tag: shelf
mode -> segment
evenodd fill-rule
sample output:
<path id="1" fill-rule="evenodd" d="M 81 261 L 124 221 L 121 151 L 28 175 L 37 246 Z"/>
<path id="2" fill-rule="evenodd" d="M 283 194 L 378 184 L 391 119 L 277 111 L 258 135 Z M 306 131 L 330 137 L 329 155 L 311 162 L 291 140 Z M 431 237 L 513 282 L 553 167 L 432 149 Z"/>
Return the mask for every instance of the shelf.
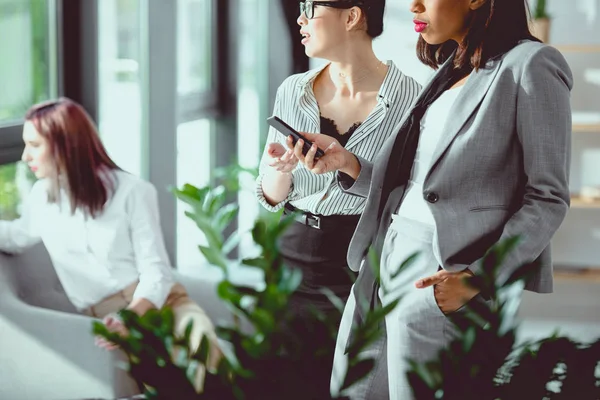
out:
<path id="1" fill-rule="evenodd" d="M 600 133 L 600 113 L 596 112 L 588 111 L 572 111 L 572 132 L 583 132 Z"/>
<path id="2" fill-rule="evenodd" d="M 561 268 L 555 266 L 554 276 L 557 280 L 564 281 L 570 281 L 593 282 L 600 282 L 600 267 L 582 268 Z"/>
<path id="3" fill-rule="evenodd" d="M 552 44 L 552 46 L 558 49 L 562 53 L 600 53 L 600 44 L 581 44 L 566 45 Z"/>
<path id="4" fill-rule="evenodd" d="M 583 199 L 575 195 L 574 194 L 571 198 L 571 208 L 586 209 L 600 209 L 600 200 L 593 200 Z"/>
<path id="5" fill-rule="evenodd" d="M 572 132 L 575 133 L 599 133 L 600 135 L 600 124 L 573 124 L 572 128 Z"/>

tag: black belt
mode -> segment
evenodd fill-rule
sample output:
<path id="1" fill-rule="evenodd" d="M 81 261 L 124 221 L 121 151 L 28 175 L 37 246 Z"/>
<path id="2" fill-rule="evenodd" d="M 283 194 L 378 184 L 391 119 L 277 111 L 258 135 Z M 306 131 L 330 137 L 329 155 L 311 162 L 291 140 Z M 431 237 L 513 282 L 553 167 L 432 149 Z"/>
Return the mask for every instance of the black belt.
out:
<path id="1" fill-rule="evenodd" d="M 313 214 L 309 212 L 300 210 L 286 202 L 284 210 L 284 215 L 294 214 L 294 219 L 301 224 L 318 229 L 325 230 L 343 225 L 357 225 L 361 215 L 337 215 L 325 216 Z"/>

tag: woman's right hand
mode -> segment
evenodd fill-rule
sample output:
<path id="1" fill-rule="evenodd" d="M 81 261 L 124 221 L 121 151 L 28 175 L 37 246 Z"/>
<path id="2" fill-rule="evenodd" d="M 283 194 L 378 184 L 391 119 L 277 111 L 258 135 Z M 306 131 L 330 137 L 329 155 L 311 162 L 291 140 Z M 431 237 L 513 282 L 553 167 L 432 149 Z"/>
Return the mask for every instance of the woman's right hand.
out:
<path id="1" fill-rule="evenodd" d="M 283 173 L 291 173 L 296 167 L 298 163 L 298 159 L 294 154 L 293 150 L 289 149 L 286 150 L 284 146 L 279 143 L 270 143 L 267 147 L 267 153 L 271 158 L 269 165 L 271 167 L 277 171 Z M 288 136 L 288 145 L 292 143 L 290 138 Z"/>
<path id="2" fill-rule="evenodd" d="M 305 165 L 307 169 L 316 174 L 323 174 L 329 172 L 340 171 L 346 173 L 354 179 L 358 177 L 361 167 L 355 155 L 347 150 L 335 139 L 328 135 L 311 133 L 301 133 L 305 138 L 313 143 L 313 145 L 306 155 L 302 155 L 303 140 L 299 140 L 294 147 L 289 140 L 288 147 L 293 149 L 297 159 Z M 317 148 L 323 149 L 325 155 L 319 158 L 315 159 L 316 152 Z"/>

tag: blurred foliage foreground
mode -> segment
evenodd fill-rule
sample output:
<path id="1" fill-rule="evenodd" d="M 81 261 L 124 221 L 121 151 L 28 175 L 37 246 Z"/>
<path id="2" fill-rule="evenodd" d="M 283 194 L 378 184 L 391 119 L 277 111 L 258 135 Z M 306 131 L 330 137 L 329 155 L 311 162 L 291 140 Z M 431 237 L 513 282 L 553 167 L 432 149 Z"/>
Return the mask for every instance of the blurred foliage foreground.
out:
<path id="1" fill-rule="evenodd" d="M 251 234 L 261 251 L 258 257 L 242 260 L 244 266 L 260 269 L 265 276 L 260 288 L 233 284 L 228 275 L 228 256 L 238 243 L 239 235 L 234 233 L 226 237 L 224 233 L 237 214 L 237 204 L 226 201 L 226 189 L 186 185 L 173 191 L 176 197 L 190 206 L 187 216 L 193 220 L 206 237 L 207 245 L 198 247 L 210 263 L 224 271 L 224 277 L 217 287 L 217 294 L 233 314 L 233 324 L 216 328 L 225 355 L 217 370 L 207 371 L 203 392 L 197 394 L 192 383 L 198 367 L 206 365 L 209 352 L 207 339 L 196 349 L 189 349 L 190 325 L 184 338 L 173 335 L 173 317 L 170 310 L 152 311 L 141 317 L 125 310 L 120 313 L 131 335 L 124 338 L 109 332 L 100 322 L 94 322 L 94 333 L 117 343 L 128 356 L 128 372 L 144 389 L 147 399 L 322 399 L 327 398 L 297 372 L 301 354 L 314 354 L 314 364 L 332 361 L 323 357 L 335 342 L 335 324 L 315 312 L 315 326 L 328 332 L 330 340 L 318 343 L 301 341 L 302 329 L 296 331 L 285 328 L 294 325 L 295 316 L 288 313 L 287 302 L 302 280 L 300 272 L 283 266 L 276 239 L 294 221 L 291 217 L 280 219 L 278 214 L 265 215 L 256 221 Z M 535 270 L 536 265 L 524 266 L 507 279 L 500 279 L 499 270 L 505 257 L 519 241 L 517 237 L 492 248 L 483 260 L 483 274 L 468 281 L 495 301 L 490 302 L 469 302 L 465 311 L 448 315 L 457 326 L 456 340 L 440 351 L 436 359 L 421 364 L 413 362 L 408 374 L 416 399 L 422 399 L 530 399 L 600 399 L 600 341 L 590 344 L 579 343 L 557 335 L 533 342 L 516 343 L 517 313 L 524 283 Z M 401 298 L 387 306 L 373 309 L 362 326 L 356 326 L 349 354 L 349 366 L 343 387 L 347 388 L 364 377 L 374 365 L 374 360 L 360 357 L 361 352 L 379 336 L 381 323 Z M 343 306 L 337 297 L 329 296 L 340 310 Z M 242 321 L 248 322 L 253 329 L 243 329 Z"/>

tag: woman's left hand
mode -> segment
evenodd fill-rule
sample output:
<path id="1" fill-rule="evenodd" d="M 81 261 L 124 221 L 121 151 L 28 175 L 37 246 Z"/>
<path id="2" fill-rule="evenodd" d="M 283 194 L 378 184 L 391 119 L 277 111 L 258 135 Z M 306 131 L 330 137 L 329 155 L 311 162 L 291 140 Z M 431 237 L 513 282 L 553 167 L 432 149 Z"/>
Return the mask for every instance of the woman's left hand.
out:
<path id="1" fill-rule="evenodd" d="M 121 319 L 117 314 L 112 313 L 103 318 L 103 322 L 104 324 L 110 332 L 118 333 L 119 335 L 124 337 L 128 335 L 129 333 L 127 329 Z M 102 337 L 95 337 L 95 344 L 99 347 L 103 348 L 107 350 L 114 350 L 118 348 L 118 345 L 115 344 Z"/>
<path id="2" fill-rule="evenodd" d="M 422 289 L 434 285 L 434 295 L 439 308 L 445 315 L 456 311 L 478 294 L 479 290 L 469 286 L 463 280 L 474 275 L 469 269 L 457 272 L 450 272 L 442 269 L 435 274 L 417 281 L 415 287 Z"/>

